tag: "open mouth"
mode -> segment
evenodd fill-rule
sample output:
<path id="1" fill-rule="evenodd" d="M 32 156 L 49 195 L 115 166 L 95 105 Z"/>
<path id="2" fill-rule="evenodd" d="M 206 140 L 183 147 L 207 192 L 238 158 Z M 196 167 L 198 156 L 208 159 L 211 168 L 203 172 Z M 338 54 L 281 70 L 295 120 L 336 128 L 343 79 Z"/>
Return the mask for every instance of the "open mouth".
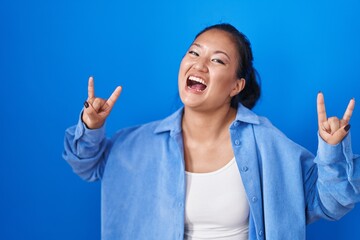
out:
<path id="1" fill-rule="evenodd" d="M 207 87 L 205 81 L 198 77 L 193 76 L 189 76 L 189 78 L 187 80 L 187 85 L 188 89 L 191 89 L 196 91 L 197 92 L 203 92 Z"/>

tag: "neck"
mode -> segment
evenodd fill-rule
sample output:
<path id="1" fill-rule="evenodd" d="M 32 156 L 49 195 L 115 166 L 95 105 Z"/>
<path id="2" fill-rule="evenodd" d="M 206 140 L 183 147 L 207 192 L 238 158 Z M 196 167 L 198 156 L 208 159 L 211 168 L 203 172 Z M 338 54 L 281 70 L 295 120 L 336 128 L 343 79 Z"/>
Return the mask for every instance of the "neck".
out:
<path id="1" fill-rule="evenodd" d="M 201 141 L 211 141 L 217 139 L 224 134 L 227 134 L 229 126 L 235 118 L 236 114 L 236 110 L 229 106 L 216 110 L 203 112 L 194 110 L 190 108 L 185 107 L 182 121 L 182 125 L 183 133 L 187 137 Z"/>

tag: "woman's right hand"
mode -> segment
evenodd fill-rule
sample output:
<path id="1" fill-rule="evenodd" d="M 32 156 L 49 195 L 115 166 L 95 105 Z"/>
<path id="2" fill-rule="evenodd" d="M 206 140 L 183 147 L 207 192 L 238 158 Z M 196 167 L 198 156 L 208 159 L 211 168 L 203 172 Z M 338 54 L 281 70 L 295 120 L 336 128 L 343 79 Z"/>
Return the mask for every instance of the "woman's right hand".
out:
<path id="1" fill-rule="evenodd" d="M 85 107 L 82 116 L 82 120 L 86 126 L 90 129 L 96 129 L 102 127 L 106 119 L 110 113 L 122 90 L 122 86 L 118 86 L 107 100 L 100 98 L 95 97 L 94 82 L 93 77 L 89 77 L 88 84 L 88 97 L 84 104 Z"/>

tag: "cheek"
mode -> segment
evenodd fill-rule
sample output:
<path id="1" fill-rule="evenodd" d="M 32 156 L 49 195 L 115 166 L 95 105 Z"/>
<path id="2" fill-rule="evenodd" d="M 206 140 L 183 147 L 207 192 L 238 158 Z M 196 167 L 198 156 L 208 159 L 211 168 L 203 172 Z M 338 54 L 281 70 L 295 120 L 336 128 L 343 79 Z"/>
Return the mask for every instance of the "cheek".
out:
<path id="1" fill-rule="evenodd" d="M 180 70 L 184 70 L 184 69 L 188 68 L 189 65 L 191 65 L 191 60 L 186 56 L 184 56 L 181 61 L 180 64 Z"/>
<path id="2" fill-rule="evenodd" d="M 184 61 L 184 57 L 180 63 L 178 75 L 178 82 L 179 88 L 184 78 L 186 71 L 187 67 L 186 66 L 186 61 Z"/>
<path id="3" fill-rule="evenodd" d="M 186 62 L 184 57 L 180 63 L 179 70 L 179 79 L 180 77 L 184 72 L 185 66 L 185 64 Z"/>
<path id="4" fill-rule="evenodd" d="M 213 75 L 213 79 L 217 79 L 215 81 L 218 86 L 222 89 L 228 89 L 234 87 L 236 83 L 236 77 L 233 75 L 231 75 L 227 72 L 222 71 L 220 72 L 214 72 Z"/>
<path id="5" fill-rule="evenodd" d="M 192 64 L 190 60 L 185 57 L 184 57 L 181 62 L 179 67 L 178 80 L 180 81 L 185 75 L 191 67 Z"/>
<path id="6" fill-rule="evenodd" d="M 214 84 L 213 88 L 214 90 L 212 91 L 215 91 L 220 95 L 226 96 L 227 97 L 231 95 L 233 91 L 236 86 L 236 81 L 238 81 L 231 76 L 222 74 L 217 76 L 216 87 Z"/>

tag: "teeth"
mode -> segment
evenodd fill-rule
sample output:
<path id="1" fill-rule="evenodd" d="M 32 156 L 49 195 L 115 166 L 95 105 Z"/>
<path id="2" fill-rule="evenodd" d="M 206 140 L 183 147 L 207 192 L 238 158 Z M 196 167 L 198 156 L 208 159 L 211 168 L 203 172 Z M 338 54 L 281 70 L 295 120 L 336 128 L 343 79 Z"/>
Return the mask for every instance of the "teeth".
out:
<path id="1" fill-rule="evenodd" d="M 207 85 L 204 80 L 203 80 L 200 78 L 194 76 L 190 76 L 189 79 L 190 80 L 198 82 L 206 86 L 207 86 Z"/>

